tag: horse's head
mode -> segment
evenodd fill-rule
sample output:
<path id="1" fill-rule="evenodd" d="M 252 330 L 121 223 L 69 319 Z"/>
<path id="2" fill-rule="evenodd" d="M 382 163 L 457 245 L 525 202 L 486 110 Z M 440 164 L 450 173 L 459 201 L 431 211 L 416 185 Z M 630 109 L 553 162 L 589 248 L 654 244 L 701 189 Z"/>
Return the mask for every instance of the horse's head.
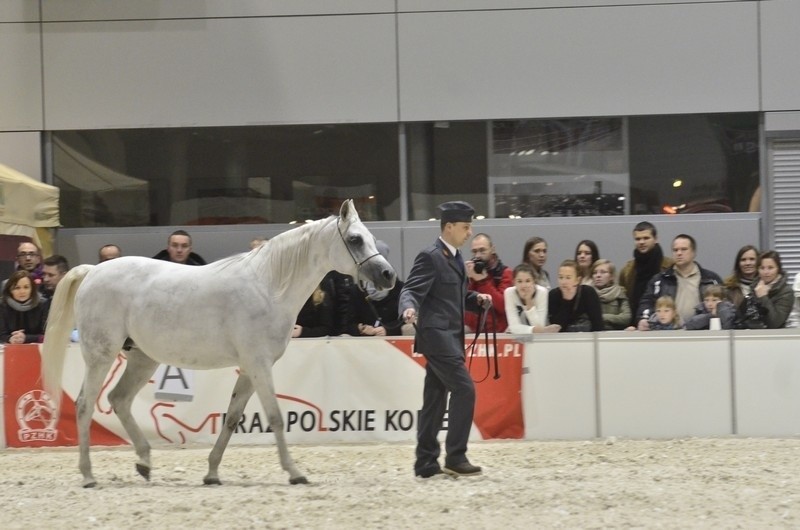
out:
<path id="1" fill-rule="evenodd" d="M 373 283 L 377 289 L 390 289 L 395 285 L 396 273 L 387 260 L 377 251 L 375 238 L 362 223 L 355 208 L 352 200 L 347 200 L 342 204 L 337 222 L 337 228 L 340 238 L 341 245 L 331 245 L 330 256 L 331 262 L 335 269 L 342 273 L 351 275 L 357 281 L 368 281 Z"/>

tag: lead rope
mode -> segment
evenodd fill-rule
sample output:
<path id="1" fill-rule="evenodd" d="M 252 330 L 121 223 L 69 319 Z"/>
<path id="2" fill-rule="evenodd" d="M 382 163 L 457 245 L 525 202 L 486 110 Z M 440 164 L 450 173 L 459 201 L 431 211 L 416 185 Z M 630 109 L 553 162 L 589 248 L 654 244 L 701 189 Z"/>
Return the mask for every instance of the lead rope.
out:
<path id="1" fill-rule="evenodd" d="M 489 335 L 487 326 L 486 325 L 487 317 L 491 312 L 492 320 L 492 343 L 494 362 L 494 368 L 495 374 L 493 378 L 496 380 L 500 378 L 496 330 L 496 313 L 494 307 L 492 306 L 487 310 L 481 306 L 479 322 L 475 335 L 472 342 L 465 351 L 465 356 L 469 358 L 468 365 L 468 370 L 471 370 L 472 361 L 475 354 L 477 342 L 482 332 L 484 333 L 486 346 L 489 347 Z M 488 378 L 491 371 L 491 362 L 487 351 L 486 359 L 487 367 L 487 373 L 483 378 L 477 381 L 473 380 L 474 383 L 480 383 L 484 381 Z"/>

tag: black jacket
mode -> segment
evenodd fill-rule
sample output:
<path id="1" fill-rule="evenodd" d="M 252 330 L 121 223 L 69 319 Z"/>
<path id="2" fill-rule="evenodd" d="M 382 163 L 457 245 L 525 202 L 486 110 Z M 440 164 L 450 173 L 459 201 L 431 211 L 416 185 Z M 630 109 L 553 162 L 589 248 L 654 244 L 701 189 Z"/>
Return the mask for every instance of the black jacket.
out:
<path id="1" fill-rule="evenodd" d="M 379 321 L 386 330 L 388 336 L 397 336 L 402 335 L 402 327 L 403 323 L 398 312 L 399 296 L 404 284 L 401 280 L 397 280 L 393 289 L 382 300 L 368 300 L 367 295 L 355 283 L 350 289 L 350 309 L 348 334 L 359 337 L 358 324 L 373 326 Z"/>
<path id="2" fill-rule="evenodd" d="M 654 276 L 650 281 L 640 301 L 635 322 L 637 322 L 642 319 L 646 319 L 654 314 L 655 303 L 658 298 L 662 296 L 670 296 L 675 300 L 677 293 L 677 277 L 673 266 L 665 271 Z M 704 287 L 711 285 L 722 284 L 722 279 L 714 272 L 703 268 L 697 263 L 700 273 L 699 291 L 701 300 Z M 643 317 L 645 310 L 648 312 L 648 317 Z"/>
<path id="3" fill-rule="evenodd" d="M 206 265 L 207 263 L 201 256 L 193 252 L 191 252 L 185 264 L 188 265 Z M 165 261 L 171 261 L 167 249 L 164 249 L 154 256 L 152 258 Z"/>
<path id="4" fill-rule="evenodd" d="M 0 302 L 0 343 L 7 344 L 12 332 L 17 330 L 24 329 L 26 336 L 25 343 L 33 343 L 42 342 L 49 310 L 49 300 L 41 299 L 38 305 L 26 311 L 19 311 L 14 309 L 5 303 L 5 301 Z"/>

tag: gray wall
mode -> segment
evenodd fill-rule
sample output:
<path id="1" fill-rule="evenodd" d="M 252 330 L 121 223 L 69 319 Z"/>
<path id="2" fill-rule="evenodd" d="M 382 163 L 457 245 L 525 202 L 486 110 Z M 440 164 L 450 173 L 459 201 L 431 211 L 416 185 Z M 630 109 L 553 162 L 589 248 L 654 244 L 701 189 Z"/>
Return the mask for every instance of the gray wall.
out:
<path id="1" fill-rule="evenodd" d="M 757 111 L 800 111 L 800 64 L 794 57 L 799 44 L 800 1 L 792 0 L 244 0 L 235 3 L 210 0 L 40 0 L 4 0 L 0 5 L 0 160 L 37 178 L 43 174 L 36 131 L 61 129 L 446 120 Z M 501 254 L 511 265 L 517 262 L 523 240 L 535 232 L 547 237 L 551 246 L 550 266 L 570 255 L 576 241 L 585 237 L 598 241 L 602 254 L 621 264 L 630 254 L 630 228 L 638 219 L 605 218 L 594 220 L 523 220 L 507 227 L 499 220 L 475 224 L 495 236 Z M 739 245 L 758 241 L 756 217 L 743 221 L 746 230 L 717 229 L 719 222 L 701 223 L 694 217 L 657 218 L 665 242 L 672 233 L 685 231 L 699 236 L 702 263 L 725 272 Z M 97 245 L 116 239 L 130 253 L 149 255 L 161 248 L 172 227 L 155 229 L 60 232 L 58 247 L 74 261 L 93 261 Z M 199 251 L 212 260 L 245 247 L 251 236 L 281 228 L 193 227 Z M 395 223 L 381 229 L 393 248 L 404 248 L 397 257 L 405 274 L 416 251 L 434 237 L 437 229 Z M 241 240 L 219 234 L 241 234 Z"/>
<path id="2" fill-rule="evenodd" d="M 535 235 L 545 237 L 549 247 L 547 269 L 555 281 L 558 265 L 562 260 L 574 257 L 575 246 L 581 239 L 591 239 L 597 243 L 602 257 L 609 259 L 620 267 L 633 256 L 632 227 L 640 221 L 647 220 L 656 225 L 660 242 L 666 255 L 670 255 L 670 242 L 675 235 L 687 232 L 698 241 L 698 262 L 724 277 L 731 271 L 736 251 L 745 244 L 759 244 L 759 214 L 698 214 L 683 216 L 628 216 L 595 218 L 494 220 L 478 220 L 473 225 L 473 233 L 486 232 L 492 237 L 501 259 L 512 268 L 521 261 L 523 245 L 528 238 Z M 166 240 L 173 227 L 152 227 L 135 229 L 72 229 L 59 231 L 57 251 L 67 256 L 71 264 L 96 262 L 98 248 L 107 243 L 119 243 L 125 254 L 151 256 L 166 247 Z M 285 225 L 239 225 L 235 226 L 204 226 L 184 227 L 193 236 L 194 250 L 209 261 L 247 250 L 250 240 L 256 237 L 272 237 L 289 228 Z M 366 223 L 376 237 L 387 242 L 391 249 L 389 260 L 402 278 L 406 277 L 417 253 L 432 243 L 439 235 L 439 222 L 390 223 Z M 468 255 L 469 243 L 463 247 Z"/>
<path id="3" fill-rule="evenodd" d="M 620 115 L 800 109 L 800 64 L 792 56 L 800 41 L 796 27 L 800 3 L 793 0 L 748 1 L 634 0 L 397 0 L 349 0 L 151 1 L 41 0 L 41 9 L 31 0 L 5 0 L 0 6 L 0 132 L 93 128 L 476 119 Z"/>

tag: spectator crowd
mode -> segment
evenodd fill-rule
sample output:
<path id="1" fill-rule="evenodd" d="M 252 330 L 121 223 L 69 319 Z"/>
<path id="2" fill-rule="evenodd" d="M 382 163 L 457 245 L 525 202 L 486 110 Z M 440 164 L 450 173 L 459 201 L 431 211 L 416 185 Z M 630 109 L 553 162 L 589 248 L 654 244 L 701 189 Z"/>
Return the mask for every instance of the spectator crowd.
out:
<path id="1" fill-rule="evenodd" d="M 703 268 L 696 258 L 698 250 L 696 239 L 685 233 L 673 237 L 667 256 L 659 243 L 656 226 L 646 221 L 633 227 L 633 256 L 618 269 L 610 260 L 601 258 L 600 248 L 591 240 L 578 241 L 574 254 L 547 273 L 548 245 L 542 237 L 532 237 L 523 244 L 521 262 L 512 268 L 501 260 L 489 234 L 478 233 L 469 241 L 471 258 L 464 263 L 469 290 L 490 296 L 493 309 L 483 323 L 489 332 L 518 334 L 616 330 L 640 331 L 686 329 L 771 329 L 797 326 L 800 291 L 800 273 L 792 284 L 783 269 L 780 255 L 774 250 L 760 251 L 753 245 L 743 246 L 735 255 L 730 273 L 724 278 L 716 272 Z M 391 291 L 377 291 L 373 285 L 359 285 L 350 277 L 331 270 L 319 284 L 298 315 L 291 337 L 354 336 L 390 336 L 414 334 L 414 327 L 404 323 L 397 309 L 403 282 L 399 280 Z M 33 241 L 19 244 L 14 273 L 3 281 L 0 302 L 0 344 L 37 343 L 43 340 L 50 302 L 58 284 L 70 268 L 66 258 L 57 254 L 43 258 L 41 249 Z M 193 251 L 191 235 L 181 229 L 169 235 L 166 247 L 152 258 L 190 265 L 203 265 L 207 262 Z M 118 245 L 109 244 L 98 249 L 98 264 L 123 255 Z M 479 316 L 467 311 L 464 324 L 467 332 L 478 332 Z M 259 238 L 250 243 L 253 252 L 269 244 L 268 240 Z M 378 251 L 387 259 L 391 250 L 383 241 L 377 241 Z"/>

